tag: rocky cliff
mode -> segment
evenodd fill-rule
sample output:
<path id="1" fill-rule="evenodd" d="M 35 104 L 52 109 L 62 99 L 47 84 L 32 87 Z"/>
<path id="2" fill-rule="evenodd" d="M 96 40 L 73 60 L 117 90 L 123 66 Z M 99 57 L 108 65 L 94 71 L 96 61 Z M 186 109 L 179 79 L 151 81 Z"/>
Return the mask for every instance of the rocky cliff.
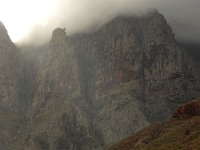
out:
<path id="1" fill-rule="evenodd" d="M 58 28 L 53 31 L 52 38 L 47 49 L 43 50 L 42 61 L 35 62 L 33 57 L 30 60 L 30 53 L 25 55 L 29 63 L 24 63 L 25 72 L 23 76 L 24 85 L 21 91 L 26 90 L 27 95 L 23 95 L 23 102 L 26 101 L 26 109 L 24 109 L 26 121 L 23 127 L 23 131 L 18 134 L 11 143 L 11 149 L 28 150 L 54 150 L 69 149 L 74 150 L 103 149 L 111 144 L 140 130 L 156 121 L 161 121 L 169 117 L 177 106 L 192 98 L 200 95 L 199 72 L 200 64 L 198 59 L 196 59 L 179 45 L 174 38 L 172 30 L 162 15 L 157 12 L 153 12 L 143 17 L 117 17 L 97 30 L 92 32 L 66 36 L 65 29 Z M 29 69 L 34 66 L 35 69 Z M 17 98 L 13 101 L 17 102 Z"/>
<path id="2" fill-rule="evenodd" d="M 82 149 L 86 150 L 91 149 L 101 149 L 101 144 L 96 130 L 92 123 L 91 119 L 87 111 L 85 110 L 89 108 L 85 102 L 85 98 L 81 94 L 80 87 L 80 83 L 78 77 L 78 67 L 77 61 L 75 58 L 74 50 L 65 33 L 63 29 L 57 28 L 53 33 L 52 39 L 51 39 L 47 53 L 44 64 L 37 70 L 39 70 L 34 82 L 36 88 L 34 92 L 31 104 L 29 107 L 28 114 L 29 121 L 24 131 L 21 133 L 16 141 L 15 149 L 30 149 L 34 150 L 61 149 Z"/>
<path id="3" fill-rule="evenodd" d="M 20 56 L 16 47 L 12 42 L 9 37 L 7 31 L 2 23 L 0 21 L 0 145 L 1 149 L 5 149 L 8 145 L 10 140 L 16 133 L 19 130 L 20 124 L 21 119 L 22 121 L 21 112 L 20 104 L 22 103 L 21 98 L 21 91 L 23 87 L 22 87 L 20 83 L 23 70 L 20 61 Z"/>

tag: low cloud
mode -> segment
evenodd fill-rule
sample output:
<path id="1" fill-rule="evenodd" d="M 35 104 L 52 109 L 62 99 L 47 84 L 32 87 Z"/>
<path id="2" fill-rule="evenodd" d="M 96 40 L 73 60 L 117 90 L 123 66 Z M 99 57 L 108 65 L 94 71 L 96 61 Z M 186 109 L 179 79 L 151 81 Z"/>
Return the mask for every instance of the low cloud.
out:
<path id="1" fill-rule="evenodd" d="M 90 29 L 95 26 L 100 26 L 111 20 L 113 18 L 119 15 L 141 15 L 147 12 L 152 9 L 156 9 L 163 14 L 171 26 L 178 40 L 192 42 L 200 42 L 200 21 L 199 17 L 200 13 L 200 1 L 198 0 L 144 0 L 60 0 L 57 9 L 55 16 L 51 17 L 46 26 L 35 26 L 26 41 L 28 42 L 41 43 L 48 40 L 51 36 L 52 30 L 58 27 L 65 27 L 68 35 L 73 33 L 86 31 Z"/>

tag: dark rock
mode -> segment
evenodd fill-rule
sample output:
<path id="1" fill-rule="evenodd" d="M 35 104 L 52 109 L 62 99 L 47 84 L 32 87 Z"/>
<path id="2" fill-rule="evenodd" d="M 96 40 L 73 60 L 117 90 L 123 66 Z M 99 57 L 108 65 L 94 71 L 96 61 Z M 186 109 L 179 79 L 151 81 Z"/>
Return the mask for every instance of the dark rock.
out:
<path id="1" fill-rule="evenodd" d="M 35 54 L 31 52 L 24 53 L 26 60 L 22 59 L 23 63 L 23 67 L 18 67 L 18 54 L 14 55 L 15 48 L 14 44 L 10 41 L 10 46 L 4 44 L 5 42 L 0 43 L 0 58 L 3 70 L 1 74 L 6 73 L 5 77 L 0 79 L 2 87 L 2 91 L 9 91 L 1 97 L 4 101 L 0 100 L 1 106 L 5 108 L 20 110 L 17 106 L 21 106 L 24 118 L 24 123 L 20 127 L 19 134 L 16 134 L 14 141 L 10 145 L 11 149 L 20 150 L 24 150 L 29 149 L 33 150 L 44 149 L 54 150 L 58 149 L 81 150 L 100 150 L 113 143 L 132 134 L 157 121 L 162 121 L 169 117 L 177 106 L 192 98 L 200 95 L 199 77 L 200 73 L 200 65 L 198 61 L 188 54 L 188 51 L 179 46 L 174 38 L 174 34 L 163 16 L 157 12 L 153 12 L 148 15 L 139 17 L 117 17 L 94 32 L 69 36 L 66 36 L 65 29 L 58 28 L 53 31 L 53 35 L 48 47 Z M 23 75 L 18 78 L 18 71 L 23 70 Z M 154 134 L 157 139 L 159 132 Z M 2 33 L 8 33 L 4 29 Z M 34 61 L 33 55 L 37 55 Z M 19 80 L 21 86 L 17 86 Z M 4 138 L 9 140 L 10 136 Z M 9 83 L 9 86 L 2 85 Z"/>

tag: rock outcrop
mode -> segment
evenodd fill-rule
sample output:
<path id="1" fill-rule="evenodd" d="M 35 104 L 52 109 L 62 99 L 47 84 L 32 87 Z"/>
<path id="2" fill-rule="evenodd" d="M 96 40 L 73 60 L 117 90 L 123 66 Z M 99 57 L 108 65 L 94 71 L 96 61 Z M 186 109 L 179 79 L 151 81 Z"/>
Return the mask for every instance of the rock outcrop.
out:
<path id="1" fill-rule="evenodd" d="M 26 95 L 21 94 L 22 107 L 26 107 L 23 111 L 25 115 L 25 123 L 21 127 L 23 130 L 14 138 L 10 147 L 17 150 L 59 150 L 63 149 L 74 150 L 100 150 L 148 126 L 156 121 L 161 121 L 171 116 L 177 106 L 192 98 L 200 96 L 200 65 L 199 60 L 196 59 L 179 45 L 174 38 L 172 30 L 162 15 L 157 12 L 153 12 L 145 16 L 139 17 L 117 17 L 94 32 L 67 36 L 64 29 L 58 28 L 53 31 L 52 38 L 47 49 L 42 52 L 42 64 L 34 62 L 33 58 L 27 59 L 34 53 L 26 54 L 26 60 L 24 63 L 25 72 L 23 77 L 25 82 L 19 91 L 28 90 Z M 18 98 L 11 98 L 14 102 L 18 102 Z M 14 67 L 13 71 L 19 67 Z M 29 69 L 34 66 L 35 69 Z M 15 78 L 17 82 L 19 78 Z"/>
<path id="2" fill-rule="evenodd" d="M 62 149 L 81 149 L 85 150 L 92 149 L 101 149 L 101 144 L 99 138 L 88 114 L 84 105 L 84 97 L 81 96 L 80 89 L 80 83 L 78 77 L 78 72 L 77 61 L 75 58 L 74 50 L 67 38 L 64 30 L 58 27 L 53 33 L 52 39 L 50 43 L 48 51 L 46 60 L 43 66 L 39 70 L 39 72 L 35 80 L 36 88 L 32 101 L 31 105 L 28 112 L 29 121 L 24 131 L 20 136 L 18 142 L 21 143 L 14 148 L 17 149 L 29 149 L 33 150 Z"/>
<path id="3" fill-rule="evenodd" d="M 20 56 L 15 45 L 13 44 L 8 35 L 7 31 L 2 23 L 0 21 L 0 148 L 6 150 L 7 147 L 9 143 L 12 138 L 16 133 L 19 129 L 21 119 L 22 121 L 20 104 L 22 103 L 20 89 L 21 91 L 20 85 L 21 87 L 20 83 L 22 72 L 22 67 L 20 64 Z"/>
<path id="4" fill-rule="evenodd" d="M 155 121 L 159 121 L 164 120 L 172 114 L 176 106 L 190 99 L 199 95 L 199 63 L 192 59 L 188 53 L 178 45 L 170 28 L 162 15 L 156 12 L 144 17 L 130 17 L 124 18 L 120 17 L 113 20 L 94 33 L 90 34 L 80 35 L 72 37 L 72 42 L 75 47 L 77 58 L 79 65 L 80 74 L 84 75 L 83 80 L 84 89 L 89 101 L 95 109 L 96 116 L 94 121 L 101 133 L 104 140 L 103 144 L 108 145 L 128 135 L 141 129 Z"/>

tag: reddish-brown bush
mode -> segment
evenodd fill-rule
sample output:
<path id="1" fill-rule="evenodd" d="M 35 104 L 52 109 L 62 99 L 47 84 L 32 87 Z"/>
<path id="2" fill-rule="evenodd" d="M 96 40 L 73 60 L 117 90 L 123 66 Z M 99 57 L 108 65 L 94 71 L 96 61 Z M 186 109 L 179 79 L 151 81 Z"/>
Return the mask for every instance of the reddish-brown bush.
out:
<path id="1" fill-rule="evenodd" d="M 177 118 L 180 119 L 192 116 L 199 116 L 200 114 L 200 99 L 196 99 L 198 100 L 194 100 L 183 105 L 177 108 L 176 112 L 173 114 L 173 118 Z"/>

